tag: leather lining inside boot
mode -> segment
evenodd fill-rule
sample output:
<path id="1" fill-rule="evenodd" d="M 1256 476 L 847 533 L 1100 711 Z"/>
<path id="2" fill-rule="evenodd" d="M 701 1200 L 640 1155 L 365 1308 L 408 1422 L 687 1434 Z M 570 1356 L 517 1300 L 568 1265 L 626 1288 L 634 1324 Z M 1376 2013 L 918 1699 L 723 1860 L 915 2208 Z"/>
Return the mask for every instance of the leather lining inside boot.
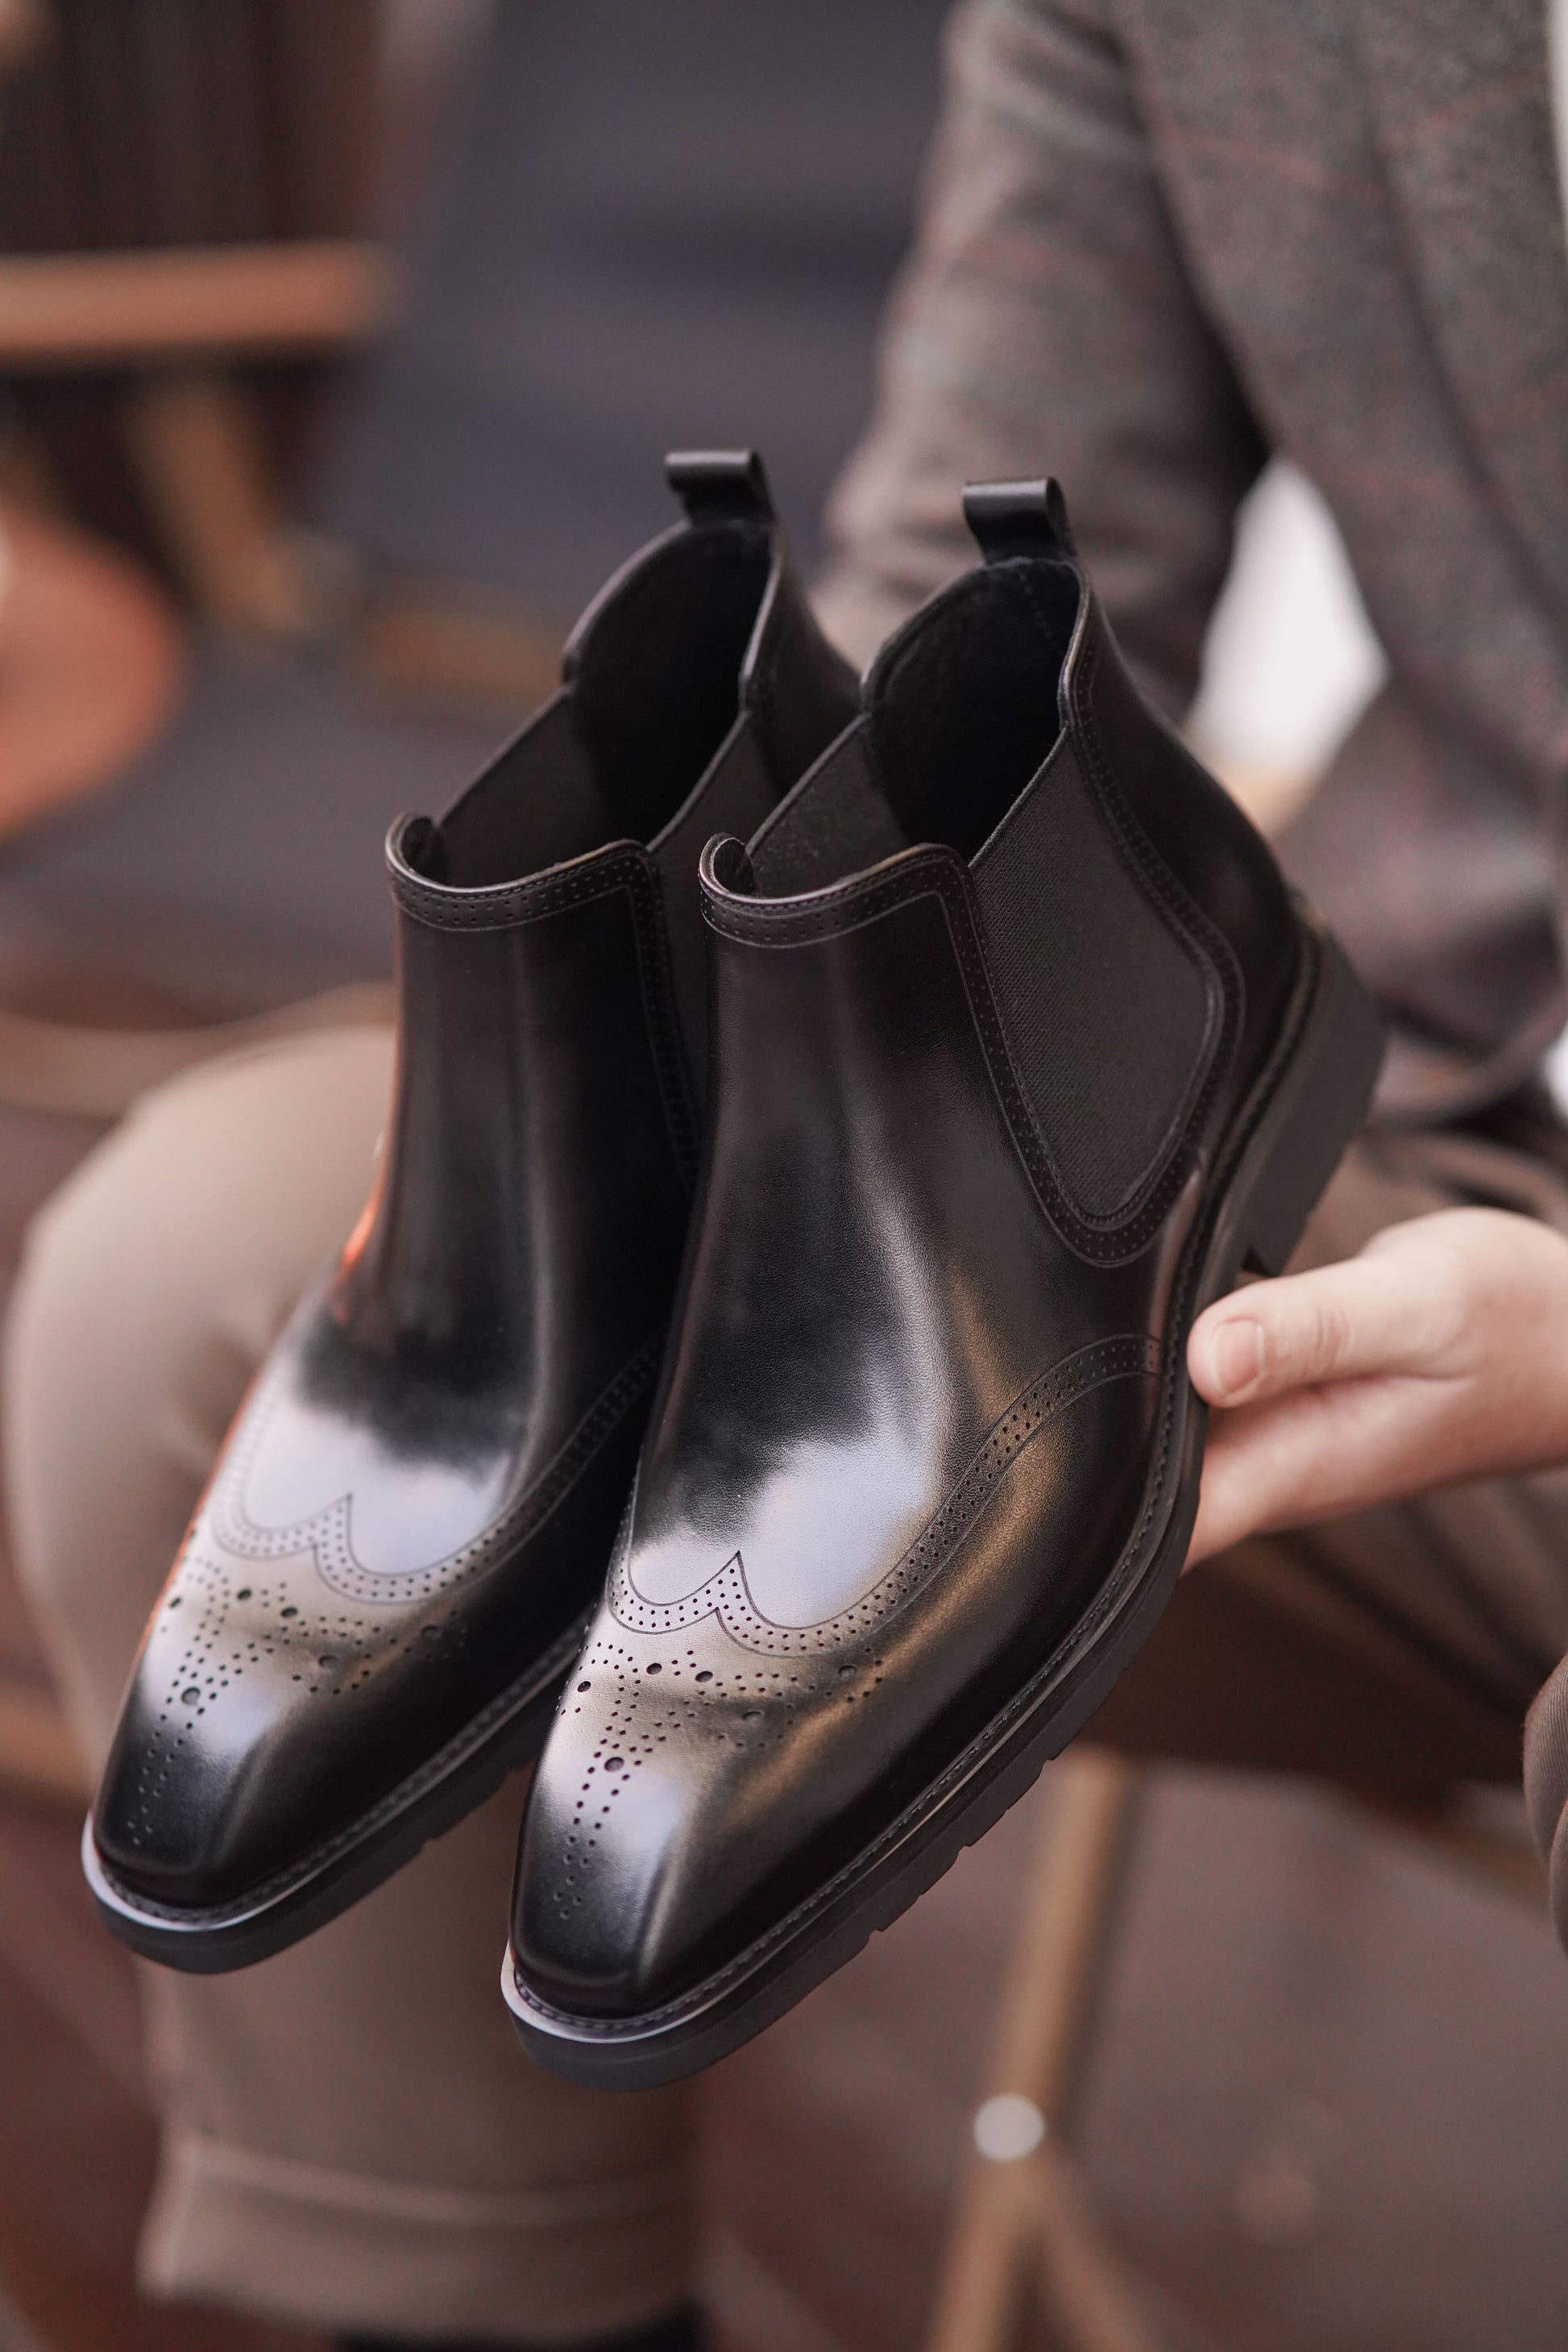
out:
<path id="1" fill-rule="evenodd" d="M 1026 558 L 991 563 L 968 574 L 893 639 L 873 670 L 867 706 L 872 761 L 883 791 L 910 841 L 943 843 L 972 858 L 1050 753 L 1060 731 L 1057 689 L 1081 602 L 1080 578 L 1071 566 L 1056 561 Z"/>
<path id="2" fill-rule="evenodd" d="M 1057 689 L 1081 604 L 1080 575 L 1068 563 L 1031 557 L 991 564 L 966 574 L 892 640 L 869 674 L 867 715 L 833 747 L 781 805 L 752 845 L 756 885 L 764 895 L 785 895 L 824 887 L 919 843 L 939 842 L 972 859 L 1050 754 L 1060 732 Z"/>

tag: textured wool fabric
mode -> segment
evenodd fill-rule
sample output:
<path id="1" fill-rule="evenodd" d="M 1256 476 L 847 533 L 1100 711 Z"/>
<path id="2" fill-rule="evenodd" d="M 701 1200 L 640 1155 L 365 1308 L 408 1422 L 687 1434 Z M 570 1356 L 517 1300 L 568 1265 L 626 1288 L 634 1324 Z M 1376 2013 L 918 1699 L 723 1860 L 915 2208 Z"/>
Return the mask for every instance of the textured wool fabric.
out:
<path id="1" fill-rule="evenodd" d="M 1288 453 L 1326 497 L 1388 656 L 1391 673 L 1285 850 L 1397 1023 L 1383 1106 L 1433 1117 L 1499 1093 L 1532 1066 L 1564 1019 L 1558 832 L 1568 740 L 1568 278 L 1542 0 L 966 0 L 952 20 L 949 89 L 915 252 L 894 298 L 873 425 L 834 498 L 835 561 L 818 600 L 826 625 L 858 654 L 970 558 L 958 510 L 964 478 L 1058 474 L 1080 546 L 1122 644 L 1157 699 L 1176 711 L 1192 697 L 1206 619 L 1226 572 L 1236 509 L 1271 447 Z"/>

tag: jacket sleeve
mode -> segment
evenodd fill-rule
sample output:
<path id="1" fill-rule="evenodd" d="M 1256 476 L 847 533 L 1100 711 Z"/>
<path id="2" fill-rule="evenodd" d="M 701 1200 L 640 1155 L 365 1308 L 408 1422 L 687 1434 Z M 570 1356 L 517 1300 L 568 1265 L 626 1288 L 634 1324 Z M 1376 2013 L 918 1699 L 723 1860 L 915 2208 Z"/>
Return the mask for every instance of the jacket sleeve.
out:
<path id="1" fill-rule="evenodd" d="M 1131 68 L 1110 22 L 1109 0 L 965 0 L 949 21 L 945 100 L 927 172 L 917 238 L 885 318 L 873 417 L 832 497 L 827 518 L 829 564 L 816 600 L 826 627 L 862 661 L 920 600 L 973 560 L 958 509 L 965 479 L 1056 474 L 1062 481 L 1079 545 L 1126 652 L 1167 709 L 1184 709 L 1195 686 L 1204 630 L 1228 561 L 1237 506 L 1262 464 L 1264 450 L 1222 349 L 1202 314 L 1177 245 L 1139 109 Z"/>
<path id="2" fill-rule="evenodd" d="M 1568 1662 L 1565 1658 L 1548 1679 L 1533 1702 L 1526 1722 L 1523 1760 L 1524 1792 L 1531 1831 L 1538 1852 L 1548 1871 L 1552 1913 L 1560 1941 L 1568 1948 Z"/>

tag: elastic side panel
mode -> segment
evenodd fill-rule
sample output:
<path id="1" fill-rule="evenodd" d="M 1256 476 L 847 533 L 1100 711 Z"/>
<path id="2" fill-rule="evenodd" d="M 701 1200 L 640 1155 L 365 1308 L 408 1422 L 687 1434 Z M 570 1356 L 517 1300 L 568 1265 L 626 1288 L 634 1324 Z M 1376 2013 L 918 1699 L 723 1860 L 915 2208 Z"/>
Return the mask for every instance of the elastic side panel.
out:
<path id="1" fill-rule="evenodd" d="M 816 624 L 792 562 L 784 554 L 779 563 L 744 686 L 744 702 L 757 727 L 767 759 L 782 788 L 792 784 L 859 713 L 858 676 L 828 643 Z"/>
<path id="2" fill-rule="evenodd" d="M 1065 740 L 975 865 L 974 879 L 1003 1015 L 1024 1086 L 1072 1202 L 1087 1218 L 1112 1218 L 1152 1180 L 1170 1155 L 1216 1045 L 1223 1007 L 1218 982 L 1194 947 L 1174 931 L 1123 864 L 1089 797 L 1070 742 Z"/>
<path id="3" fill-rule="evenodd" d="M 1103 615 L 1096 612 L 1084 648 L 1095 657 L 1079 666 L 1080 679 L 1088 677 L 1087 698 L 1075 680 L 1079 726 L 1091 728 L 1111 776 L 1160 859 L 1228 943 L 1237 959 L 1243 987 L 1243 1019 L 1238 1071 L 1249 1077 L 1267 1057 L 1294 982 L 1297 957 L 1297 930 L 1284 881 L 1271 851 L 1240 808 L 1146 703 L 1127 672 Z"/>

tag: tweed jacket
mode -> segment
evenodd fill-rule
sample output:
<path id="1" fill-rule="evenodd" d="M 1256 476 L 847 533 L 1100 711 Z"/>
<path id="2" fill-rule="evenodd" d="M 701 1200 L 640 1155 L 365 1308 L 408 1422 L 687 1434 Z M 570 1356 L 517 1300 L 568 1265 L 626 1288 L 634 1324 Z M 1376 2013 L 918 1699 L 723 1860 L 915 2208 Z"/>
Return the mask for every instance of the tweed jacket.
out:
<path id="1" fill-rule="evenodd" d="M 1390 665 L 1388 679 L 1282 848 L 1286 862 L 1332 922 L 1395 1024 L 1379 1116 L 1434 1120 L 1504 1092 L 1531 1070 L 1568 1015 L 1563 953 L 1562 807 L 1568 757 L 1568 260 L 1553 142 L 1544 0 L 964 0 L 950 23 L 949 86 L 914 248 L 889 315 L 873 424 L 834 496 L 823 616 L 862 654 L 920 597 L 969 560 L 957 514 L 964 478 L 1057 473 L 1064 482 L 1083 552 L 1123 645 L 1154 694 L 1178 712 L 1194 692 L 1205 625 L 1228 562 L 1236 509 L 1271 449 L 1289 455 L 1317 485 L 1336 518 Z"/>

